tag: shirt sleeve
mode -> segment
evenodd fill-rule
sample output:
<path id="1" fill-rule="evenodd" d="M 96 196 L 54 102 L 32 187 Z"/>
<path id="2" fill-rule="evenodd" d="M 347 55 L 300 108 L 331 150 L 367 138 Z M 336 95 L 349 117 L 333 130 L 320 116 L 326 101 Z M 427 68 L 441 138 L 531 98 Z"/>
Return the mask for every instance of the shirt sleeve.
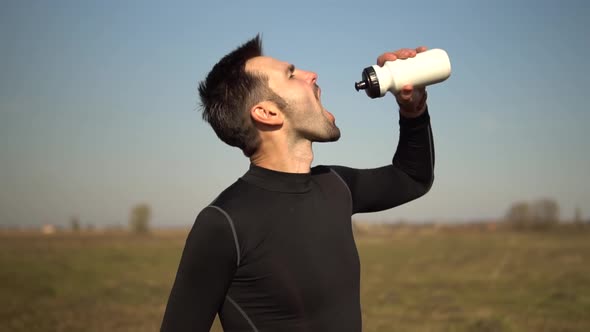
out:
<path id="1" fill-rule="evenodd" d="M 209 331 L 218 310 L 224 302 L 227 290 L 237 267 L 237 252 L 233 229 L 224 212 L 216 207 L 208 206 L 199 214 L 187 238 L 173 286 L 168 300 L 161 327 L 161 332 L 170 332 L 189 331 L 194 332 Z"/>
<path id="2" fill-rule="evenodd" d="M 382 211 L 406 203 L 423 195 L 429 191 L 434 179 L 434 146 L 428 109 L 423 114 L 415 118 L 405 118 L 400 116 L 400 135 L 397 148 L 391 164 L 386 166 L 372 169 L 358 169 L 341 166 L 330 166 L 344 181 L 350 190 L 353 204 L 352 213 Z"/>

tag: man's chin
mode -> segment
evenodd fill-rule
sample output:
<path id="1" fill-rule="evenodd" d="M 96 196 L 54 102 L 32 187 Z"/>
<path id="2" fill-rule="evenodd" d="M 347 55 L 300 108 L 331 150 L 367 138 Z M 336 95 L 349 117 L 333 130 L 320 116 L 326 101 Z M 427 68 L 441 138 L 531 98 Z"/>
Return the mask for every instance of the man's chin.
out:
<path id="1" fill-rule="evenodd" d="M 327 135 L 315 137 L 317 138 L 313 140 L 312 141 L 320 143 L 331 142 L 333 142 L 338 141 L 341 136 L 341 133 L 338 127 L 334 126 L 333 130 L 329 133 Z"/>

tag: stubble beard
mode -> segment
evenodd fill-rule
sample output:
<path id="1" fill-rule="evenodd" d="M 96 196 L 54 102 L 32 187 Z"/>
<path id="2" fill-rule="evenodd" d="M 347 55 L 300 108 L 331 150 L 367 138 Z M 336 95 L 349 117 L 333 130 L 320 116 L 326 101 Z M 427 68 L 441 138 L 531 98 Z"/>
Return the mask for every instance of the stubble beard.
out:
<path id="1" fill-rule="evenodd" d="M 316 94 L 316 99 L 317 105 L 300 105 L 299 110 L 291 101 L 286 101 L 286 113 L 295 123 L 296 137 L 308 140 L 312 142 L 333 142 L 339 140 L 341 134 L 340 130 L 335 123 L 326 117 L 324 108 L 322 106 Z M 318 111 L 304 110 L 305 108 L 312 109 L 315 107 L 319 106 L 320 110 Z"/>
<path id="2" fill-rule="evenodd" d="M 313 139 L 311 140 L 314 142 L 331 142 L 338 141 L 341 135 L 340 129 L 331 121 L 322 115 L 324 129 L 325 135 L 319 135 Z"/>

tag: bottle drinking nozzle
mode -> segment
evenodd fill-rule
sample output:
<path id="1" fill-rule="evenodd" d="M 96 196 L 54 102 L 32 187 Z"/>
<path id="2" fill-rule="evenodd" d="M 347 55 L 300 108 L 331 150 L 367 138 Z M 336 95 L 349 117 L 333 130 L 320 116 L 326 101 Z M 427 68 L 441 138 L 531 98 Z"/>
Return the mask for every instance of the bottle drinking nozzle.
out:
<path id="1" fill-rule="evenodd" d="M 395 94 L 399 92 L 405 84 L 410 84 L 416 87 L 422 87 L 444 81 L 451 75 L 451 67 L 450 60 L 446 52 L 441 49 L 433 49 L 418 53 L 414 58 L 400 59 L 393 61 L 387 61 L 382 67 L 375 65 L 365 68 L 362 73 L 362 80 L 354 84 L 357 91 L 364 90 L 369 97 L 374 98 L 383 97 L 388 90 Z"/>

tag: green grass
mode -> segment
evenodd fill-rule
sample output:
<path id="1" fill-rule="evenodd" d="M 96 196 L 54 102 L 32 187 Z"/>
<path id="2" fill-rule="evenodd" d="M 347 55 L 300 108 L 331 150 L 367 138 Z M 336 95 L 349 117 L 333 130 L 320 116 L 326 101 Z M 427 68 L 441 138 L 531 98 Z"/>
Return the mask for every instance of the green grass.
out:
<path id="1" fill-rule="evenodd" d="M 360 241 L 359 248 L 363 264 L 362 281 L 362 295 L 365 330 L 370 331 L 590 331 L 590 237 L 588 233 L 510 233 L 451 232 L 426 235 L 406 236 L 376 242 Z"/>
<path id="2" fill-rule="evenodd" d="M 361 291 L 364 331 L 481 331 L 486 332 L 515 331 L 590 331 L 590 232 L 490 232 L 466 231 L 410 232 L 379 237 L 359 237 L 357 242 L 362 264 Z M 0 331 L 158 331 L 186 234 L 182 232 L 175 234 L 158 234 L 141 238 L 123 234 L 93 235 L 58 234 L 54 236 L 28 235 L 0 235 Z M 217 321 L 211 331 L 221 331 Z"/>

